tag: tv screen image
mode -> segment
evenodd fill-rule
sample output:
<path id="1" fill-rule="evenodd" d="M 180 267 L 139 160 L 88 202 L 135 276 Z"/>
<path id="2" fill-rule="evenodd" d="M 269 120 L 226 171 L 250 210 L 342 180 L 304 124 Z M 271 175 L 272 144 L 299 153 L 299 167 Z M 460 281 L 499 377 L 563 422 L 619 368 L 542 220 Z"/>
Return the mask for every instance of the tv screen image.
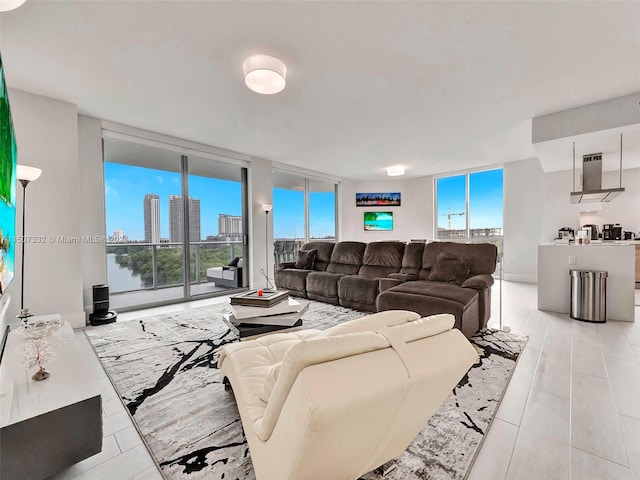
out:
<path id="1" fill-rule="evenodd" d="M 364 212 L 364 231 L 393 231 L 393 212 Z"/>
<path id="2" fill-rule="evenodd" d="M 385 207 L 401 206 L 401 192 L 394 192 L 392 193 L 389 192 L 385 193 L 356 193 L 356 207 L 363 207 L 367 206 L 372 207 L 378 206 Z"/>
<path id="3" fill-rule="evenodd" d="M 17 151 L 10 108 L 1 55 L 0 56 L 0 294 L 5 291 L 14 276 L 15 238 L 15 220 L 16 212 L 15 208 L 16 194 L 16 167 Z"/>

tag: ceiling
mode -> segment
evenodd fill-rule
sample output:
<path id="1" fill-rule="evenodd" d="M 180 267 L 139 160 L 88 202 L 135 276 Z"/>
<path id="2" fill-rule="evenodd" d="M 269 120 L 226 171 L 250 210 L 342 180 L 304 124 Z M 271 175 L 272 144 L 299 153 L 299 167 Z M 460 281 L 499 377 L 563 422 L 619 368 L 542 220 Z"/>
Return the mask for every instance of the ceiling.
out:
<path id="1" fill-rule="evenodd" d="M 408 178 L 502 163 L 537 156 L 531 144 L 531 118 L 631 93 L 640 87 L 640 2 L 372 2 L 71 1 L 28 1 L 20 9 L 0 14 L 0 45 L 8 86 L 76 104 L 80 113 L 345 178 L 383 179 L 385 166 L 406 165 Z M 288 67 L 287 87 L 280 95 L 257 95 L 246 88 L 242 76 L 242 60 L 258 52 L 279 57 Z M 571 157 L 567 154 L 566 168 L 571 169 Z"/>

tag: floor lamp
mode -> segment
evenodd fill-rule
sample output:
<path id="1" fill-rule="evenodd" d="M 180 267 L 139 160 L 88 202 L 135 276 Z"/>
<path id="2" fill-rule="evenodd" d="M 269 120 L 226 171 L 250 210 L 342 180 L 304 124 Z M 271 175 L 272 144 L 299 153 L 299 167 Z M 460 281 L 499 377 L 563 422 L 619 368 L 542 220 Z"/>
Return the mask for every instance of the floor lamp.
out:
<path id="1" fill-rule="evenodd" d="M 269 253 L 268 255 L 269 250 L 268 245 L 269 245 L 268 236 L 268 217 L 269 213 L 273 210 L 273 204 L 263 204 L 262 208 L 265 213 L 266 217 L 265 224 L 265 252 L 266 274 L 264 269 L 263 271 L 266 281 L 266 289 L 274 289 L 273 285 L 272 285 L 268 275 L 269 273 L 269 266 L 268 268 L 269 260 Z"/>
<path id="2" fill-rule="evenodd" d="M 503 252 L 501 246 L 500 251 L 499 259 L 500 263 L 500 294 L 499 298 L 500 310 L 499 325 L 499 329 L 506 332 L 510 332 L 512 328 L 506 325 L 503 325 L 503 278 L 504 274 L 503 261 Z"/>
<path id="3" fill-rule="evenodd" d="M 28 310 L 30 309 L 24 307 L 24 262 L 26 242 L 25 226 L 26 210 L 26 188 L 29 183 L 38 179 L 42 173 L 41 169 L 33 167 L 21 165 L 17 165 L 17 178 L 23 187 L 22 212 L 22 235 L 23 239 L 21 257 L 21 294 L 20 313 L 16 316 L 22 319 L 26 323 L 28 317 L 34 315 Z"/>

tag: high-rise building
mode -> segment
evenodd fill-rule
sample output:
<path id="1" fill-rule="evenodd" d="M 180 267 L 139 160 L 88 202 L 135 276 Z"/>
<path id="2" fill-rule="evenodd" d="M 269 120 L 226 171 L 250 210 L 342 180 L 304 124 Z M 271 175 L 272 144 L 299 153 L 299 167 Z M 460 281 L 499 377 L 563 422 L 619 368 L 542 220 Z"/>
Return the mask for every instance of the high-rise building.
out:
<path id="1" fill-rule="evenodd" d="M 175 243 L 179 243 L 183 241 L 184 209 L 182 196 L 178 195 L 169 195 L 169 224 L 170 242 Z M 189 238 L 191 242 L 201 241 L 200 214 L 200 200 L 189 197 Z"/>
<path id="2" fill-rule="evenodd" d="M 151 194 L 147 193 L 144 198 L 144 220 L 145 242 L 147 243 L 160 244 L 160 216 L 159 195 L 155 194 Z"/>
<path id="3" fill-rule="evenodd" d="M 128 242 L 128 237 L 124 234 L 124 230 L 120 229 L 116 229 L 115 231 L 114 229 L 112 236 L 108 239 L 110 243 L 124 242 Z"/>
<path id="4" fill-rule="evenodd" d="M 242 217 L 225 214 L 219 214 L 218 221 L 218 237 L 241 237 L 243 232 L 242 229 Z"/>

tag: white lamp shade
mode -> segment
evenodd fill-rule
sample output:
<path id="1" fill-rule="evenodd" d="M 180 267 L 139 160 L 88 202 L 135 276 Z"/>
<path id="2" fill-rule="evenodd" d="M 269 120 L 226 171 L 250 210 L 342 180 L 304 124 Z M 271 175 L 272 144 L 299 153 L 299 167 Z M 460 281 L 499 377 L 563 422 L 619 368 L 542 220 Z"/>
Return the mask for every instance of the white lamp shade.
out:
<path id="1" fill-rule="evenodd" d="M 0 12 L 3 12 L 12 10 L 17 8 L 23 4 L 27 0 L 0 0 Z"/>
<path id="2" fill-rule="evenodd" d="M 263 204 L 262 206 L 263 210 L 265 213 L 269 213 L 273 209 L 273 205 L 269 204 Z"/>
<path id="3" fill-rule="evenodd" d="M 396 165 L 398 166 L 391 166 L 387 168 L 387 175 L 390 176 L 399 176 L 404 175 L 405 171 L 405 167 L 400 165 Z"/>
<path id="4" fill-rule="evenodd" d="M 276 58 L 267 55 L 257 54 L 246 59 L 243 65 L 243 69 L 245 77 L 245 82 L 248 88 L 255 92 L 262 94 L 274 94 L 284 90 L 286 83 L 286 67 L 283 62 Z"/>
<path id="5" fill-rule="evenodd" d="M 38 168 L 22 165 L 17 165 L 17 180 L 24 181 L 31 182 L 36 180 L 41 176 L 42 170 Z"/>

